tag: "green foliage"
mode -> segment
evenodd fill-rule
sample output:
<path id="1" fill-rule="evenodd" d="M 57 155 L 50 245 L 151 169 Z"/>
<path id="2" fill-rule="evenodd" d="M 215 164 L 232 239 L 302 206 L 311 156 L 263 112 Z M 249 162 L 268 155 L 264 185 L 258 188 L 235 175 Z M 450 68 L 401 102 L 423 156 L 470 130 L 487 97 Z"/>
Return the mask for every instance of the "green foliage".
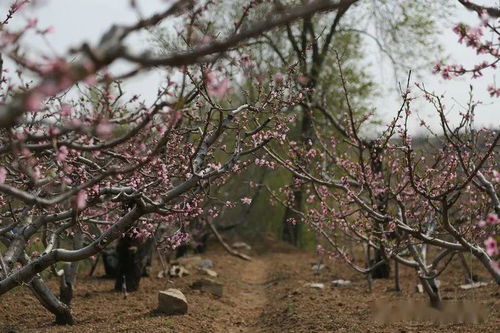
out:
<path id="1" fill-rule="evenodd" d="M 450 17 L 451 9 L 456 6 L 455 1 L 413 0 L 366 0 L 359 2 L 358 6 L 349 13 L 344 29 L 359 32 L 364 38 L 365 42 L 375 42 L 376 47 L 384 56 L 390 60 L 395 71 L 407 72 L 410 68 L 418 74 L 418 70 L 436 60 L 430 56 L 443 51 L 437 37 L 440 29 L 440 23 Z M 359 22 L 364 22 L 361 28 Z"/>

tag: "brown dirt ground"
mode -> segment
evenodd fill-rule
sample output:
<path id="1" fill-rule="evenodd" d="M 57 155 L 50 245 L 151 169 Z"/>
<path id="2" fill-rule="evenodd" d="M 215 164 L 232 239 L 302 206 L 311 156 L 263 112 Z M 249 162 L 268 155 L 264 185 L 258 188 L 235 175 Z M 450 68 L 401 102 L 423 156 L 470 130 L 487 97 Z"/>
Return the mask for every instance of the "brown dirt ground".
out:
<path id="1" fill-rule="evenodd" d="M 112 292 L 113 281 L 92 277 L 81 277 L 78 281 L 73 306 L 77 324 L 73 326 L 60 327 L 52 325 L 52 317 L 25 288 L 18 288 L 0 298 L 0 332 L 233 332 L 482 332 L 495 332 L 500 326 L 500 292 L 498 287 L 491 282 L 486 287 L 465 291 L 458 288 L 464 278 L 457 264 L 451 267 L 441 278 L 443 299 L 472 301 L 485 307 L 487 314 L 482 322 L 462 324 L 400 321 L 385 323 L 375 321 L 372 308 L 376 301 L 388 304 L 409 299 L 425 301 L 425 296 L 415 293 L 415 273 L 408 269 L 402 269 L 402 293 L 394 292 L 392 280 L 375 280 L 372 293 L 368 293 L 365 279 L 340 263 L 327 262 L 327 268 L 318 275 L 313 274 L 311 263 L 318 261 L 318 257 L 310 252 L 302 252 L 276 241 L 266 240 L 259 242 L 252 251 L 253 259 L 250 263 L 228 255 L 216 244 L 203 257 L 212 260 L 219 275 L 217 279 L 224 284 L 224 295 L 220 299 L 189 288 L 189 284 L 201 276 L 193 270 L 190 276 L 169 280 L 155 278 L 160 266 L 156 265 L 151 278 L 143 278 L 139 292 L 131 293 L 125 300 L 121 293 Z M 181 316 L 158 316 L 151 313 L 157 304 L 157 291 L 168 288 L 178 288 L 186 295 L 189 305 L 188 314 Z M 347 287 L 331 287 L 330 281 L 339 278 L 352 280 L 353 284 Z M 324 290 L 313 289 L 305 283 L 322 282 L 326 285 Z M 487 280 L 487 273 L 478 269 L 477 274 Z M 57 281 L 50 281 L 49 285 L 57 291 Z"/>

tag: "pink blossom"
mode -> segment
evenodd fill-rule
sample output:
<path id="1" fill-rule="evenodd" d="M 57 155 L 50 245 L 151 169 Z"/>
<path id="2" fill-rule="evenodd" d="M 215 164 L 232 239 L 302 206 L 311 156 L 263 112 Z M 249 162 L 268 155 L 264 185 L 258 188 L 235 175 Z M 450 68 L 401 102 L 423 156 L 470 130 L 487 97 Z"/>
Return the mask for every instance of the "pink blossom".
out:
<path id="1" fill-rule="evenodd" d="M 444 79 L 448 80 L 451 79 L 450 70 L 451 72 L 452 68 L 451 66 L 444 66 L 441 70 L 441 74 L 443 78 Z"/>
<path id="2" fill-rule="evenodd" d="M 438 63 L 437 61 L 433 67 L 433 73 L 435 74 L 441 71 L 441 64 L 438 60 Z"/>
<path id="3" fill-rule="evenodd" d="M 489 20 L 490 20 L 490 17 L 487 11 L 486 10 L 482 10 L 480 14 L 480 18 L 483 24 L 483 25 L 487 25 Z"/>
<path id="4" fill-rule="evenodd" d="M 208 86 L 207 91 L 212 95 L 216 97 L 222 98 L 223 97 L 230 91 L 229 80 L 225 78 L 215 84 L 212 84 Z"/>
<path id="5" fill-rule="evenodd" d="M 241 199 L 241 201 L 243 204 L 250 205 L 252 203 L 252 199 L 247 197 L 245 197 Z"/>
<path id="6" fill-rule="evenodd" d="M 487 216 L 486 221 L 488 224 L 495 225 L 500 223 L 500 220 L 496 213 L 492 213 Z"/>
<path id="7" fill-rule="evenodd" d="M 210 85 L 211 84 L 215 84 L 217 81 L 217 77 L 216 73 L 212 71 L 209 71 L 205 73 L 205 79 L 206 83 Z"/>
<path id="8" fill-rule="evenodd" d="M 210 163 L 207 165 L 213 169 L 213 170 L 218 171 L 221 169 L 222 165 L 219 163 Z"/>
<path id="9" fill-rule="evenodd" d="M 500 172 L 499 172 L 495 170 L 493 170 L 493 175 L 494 179 L 496 182 L 500 182 Z"/>
<path id="10" fill-rule="evenodd" d="M 496 89 L 493 85 L 489 85 L 487 88 L 488 91 L 491 97 L 500 97 L 500 88 Z"/>
<path id="11" fill-rule="evenodd" d="M 492 237 L 490 235 L 484 242 L 485 248 L 486 246 L 486 251 L 489 256 L 494 256 L 498 254 L 498 249 L 496 240 Z"/>
<path id="12" fill-rule="evenodd" d="M 299 83 L 304 85 L 308 83 L 309 82 L 309 78 L 308 77 L 303 75 L 299 75 L 297 79 L 297 80 Z"/>
<path id="13" fill-rule="evenodd" d="M 54 27 L 50 26 L 51 27 L 48 27 L 40 32 L 43 34 L 50 34 L 54 32 L 55 31 Z"/>
<path id="14" fill-rule="evenodd" d="M 31 93 L 30 93 L 26 99 L 25 104 L 26 108 L 30 111 L 38 111 L 41 109 L 41 105 L 43 101 L 44 97 L 41 93 L 35 91 Z"/>
<path id="15" fill-rule="evenodd" d="M 109 138 L 110 137 L 112 133 L 113 127 L 109 122 L 105 121 L 99 124 L 96 129 L 96 134 L 101 137 L 105 138 Z"/>
<path id="16" fill-rule="evenodd" d="M 283 83 L 285 77 L 283 73 L 279 72 L 277 72 L 274 76 L 273 78 L 275 82 L 279 84 Z"/>
<path id="17" fill-rule="evenodd" d="M 221 98 L 225 96 L 230 90 L 229 81 L 226 77 L 220 80 L 217 77 L 216 73 L 212 71 L 209 71 L 204 73 L 205 82 L 207 86 L 207 90 L 210 95 Z"/>
<path id="18" fill-rule="evenodd" d="M 61 105 L 61 115 L 64 116 L 68 116 L 72 113 L 73 109 L 71 106 L 72 105 L 66 104 L 65 103 Z"/>
<path id="19" fill-rule="evenodd" d="M 36 27 L 37 23 L 38 23 L 38 19 L 34 18 L 30 18 L 28 21 L 26 28 L 32 28 Z"/>
<path id="20" fill-rule="evenodd" d="M 87 84 L 89 86 L 95 86 L 97 83 L 97 79 L 95 75 L 90 75 L 88 76 L 83 80 L 85 84 Z"/>
<path id="21" fill-rule="evenodd" d="M 16 11 L 20 10 L 23 6 L 29 2 L 28 0 L 23 0 L 25 1 L 19 1 L 19 2 L 17 1 L 13 4 L 11 6 L 12 10 Z"/>
<path id="22" fill-rule="evenodd" d="M 7 172 L 7 170 L 2 166 L 0 166 L 0 184 L 1 184 L 5 183 Z"/>
<path id="23" fill-rule="evenodd" d="M 256 66 L 256 62 L 251 60 L 249 55 L 247 54 L 243 54 L 240 59 L 240 64 L 243 70 L 247 72 Z"/>
<path id="24" fill-rule="evenodd" d="M 65 160 L 66 160 L 67 157 L 69 153 L 68 148 L 65 146 L 61 146 L 58 151 L 57 155 L 56 156 L 56 160 L 61 162 Z"/>
<path id="25" fill-rule="evenodd" d="M 86 207 L 87 203 L 86 204 L 87 195 L 86 191 L 82 190 L 77 193 L 75 200 L 75 206 L 78 210 L 82 210 Z"/>

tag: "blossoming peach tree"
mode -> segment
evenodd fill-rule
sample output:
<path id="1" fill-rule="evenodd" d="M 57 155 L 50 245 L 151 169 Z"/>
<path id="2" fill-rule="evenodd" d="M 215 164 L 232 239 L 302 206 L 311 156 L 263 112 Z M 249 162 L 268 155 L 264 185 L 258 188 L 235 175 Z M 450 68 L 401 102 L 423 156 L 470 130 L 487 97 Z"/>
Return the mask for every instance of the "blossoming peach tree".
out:
<path id="1" fill-rule="evenodd" d="M 440 306 L 441 298 L 436 278 L 443 272 L 455 256 L 463 258 L 463 253 L 469 253 L 480 262 L 496 282 L 500 284 L 500 272 L 496 239 L 500 212 L 499 189 L 500 184 L 499 159 L 500 132 L 496 129 L 476 128 L 473 121 L 478 104 L 471 97 L 467 106 L 460 112 L 460 119 L 454 127 L 448 118 L 443 96 L 429 91 L 424 84 L 411 84 L 410 77 L 406 86 L 401 89 L 402 103 L 394 118 L 377 137 L 364 137 L 362 129 L 370 116 L 359 116 L 350 103 L 349 85 L 342 72 L 341 60 L 338 56 L 340 80 L 344 88 L 347 108 L 342 114 L 335 114 L 317 102 L 309 105 L 310 110 L 320 110 L 337 134 L 329 135 L 318 129 L 319 121 L 313 124 L 317 145 L 301 144 L 288 140 L 287 145 L 264 147 L 267 157 L 259 160 L 260 164 L 276 163 L 290 171 L 297 179 L 296 184 L 280 190 L 286 197 L 269 189 L 274 198 L 286 206 L 292 207 L 294 187 L 306 186 L 308 209 L 303 212 L 296 212 L 307 225 L 325 238 L 331 249 L 321 249 L 334 257 L 343 259 L 357 271 L 370 276 L 378 267 L 391 260 L 414 269 L 433 306 Z M 474 77 L 481 75 L 481 71 L 496 67 L 499 59 L 498 11 L 463 1 L 466 7 L 477 12 L 482 24 L 474 28 L 460 24 L 455 29 L 460 41 L 476 50 L 478 54 L 488 54 L 492 59 L 470 69 L 438 63 L 433 69 L 447 79 L 469 73 Z M 417 121 L 414 104 L 417 98 L 426 100 L 440 123 L 440 134 L 422 121 L 421 126 L 429 132 L 424 138 L 412 138 L 407 127 L 413 117 Z M 351 241 L 376 250 L 382 255 L 373 262 L 369 256 L 365 266 L 359 265 L 349 250 Z M 492 97 L 498 97 L 498 89 L 492 85 L 488 89 Z M 430 246 L 437 251 L 425 251 Z"/>
<path id="2" fill-rule="evenodd" d="M 0 295 L 22 285 L 31 289 L 43 306 L 56 315 L 56 323 L 69 324 L 74 322 L 70 306 L 73 284 L 78 262 L 96 255 L 115 240 L 125 236 L 140 239 L 148 238 L 161 227 L 166 232 L 160 242 L 162 246 L 177 246 L 189 236 L 180 231 L 184 223 L 203 213 L 211 188 L 219 185 L 247 164 L 245 157 L 263 148 L 272 139 L 282 140 L 285 117 L 281 111 L 300 101 L 302 96 L 286 84 L 267 77 L 264 72 L 250 77 L 244 73 L 245 61 L 238 52 L 239 43 L 298 18 L 327 10 L 335 10 L 348 1 L 312 1 L 295 7 L 270 9 L 265 20 L 249 22 L 245 10 L 235 25 L 216 35 L 207 35 L 199 23 L 218 4 L 212 1 L 170 1 L 166 10 L 128 25 L 113 25 L 96 45 L 83 44 L 61 57 L 46 56 L 41 59 L 30 56 L 23 39 L 28 32 L 43 35 L 53 32 L 51 28 L 40 27 L 36 19 L 29 19 L 22 28 L 12 28 L 10 22 L 32 2 L 26 0 L 13 3 L 0 27 L 1 56 L 0 61 L 0 215 Z M 184 44 L 181 49 L 158 55 L 147 49 L 138 53 L 136 45 L 129 45 L 130 36 L 158 25 L 167 19 L 176 20 L 180 39 Z M 155 100 L 147 101 L 123 91 L 123 83 L 155 68 L 163 68 L 165 83 L 153 88 L 157 93 Z M 61 275 L 61 294 L 58 298 L 45 284 L 42 277 L 43 271 Z M 242 92 L 243 100 L 234 97 L 240 80 L 249 80 L 256 88 L 251 96 Z M 130 65 L 126 72 L 115 73 L 108 68 L 119 59 Z M 258 6 L 261 1 L 251 1 L 251 6 Z M 204 38 L 192 38 L 194 31 Z M 133 10 L 136 1 L 130 1 Z"/>

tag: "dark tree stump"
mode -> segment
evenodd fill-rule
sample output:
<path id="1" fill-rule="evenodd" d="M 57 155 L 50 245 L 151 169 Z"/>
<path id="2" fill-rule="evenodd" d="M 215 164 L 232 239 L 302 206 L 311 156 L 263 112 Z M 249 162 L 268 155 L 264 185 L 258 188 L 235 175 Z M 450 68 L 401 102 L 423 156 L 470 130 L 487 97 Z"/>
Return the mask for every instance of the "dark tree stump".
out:
<path id="1" fill-rule="evenodd" d="M 106 249 L 102 252 L 102 256 L 105 273 L 105 277 L 110 278 L 116 278 L 118 272 L 118 268 L 119 262 L 117 253 L 115 248 L 110 248 L 112 249 Z"/>
<path id="2" fill-rule="evenodd" d="M 388 279 L 390 274 L 390 265 L 385 260 L 381 265 L 377 266 L 371 273 L 372 278 L 375 279 Z M 383 259 L 380 253 L 380 251 L 376 250 L 375 253 L 375 260 L 372 260 L 371 265 L 373 265 L 377 263 Z"/>
<path id="3" fill-rule="evenodd" d="M 115 291 L 125 291 L 129 292 L 138 290 L 141 277 L 143 276 L 145 269 L 153 250 L 154 238 L 149 238 L 141 243 L 139 241 L 128 236 L 124 236 L 118 243 L 116 248 L 116 252 L 118 259 L 118 263 L 116 275 L 115 286 Z"/>

